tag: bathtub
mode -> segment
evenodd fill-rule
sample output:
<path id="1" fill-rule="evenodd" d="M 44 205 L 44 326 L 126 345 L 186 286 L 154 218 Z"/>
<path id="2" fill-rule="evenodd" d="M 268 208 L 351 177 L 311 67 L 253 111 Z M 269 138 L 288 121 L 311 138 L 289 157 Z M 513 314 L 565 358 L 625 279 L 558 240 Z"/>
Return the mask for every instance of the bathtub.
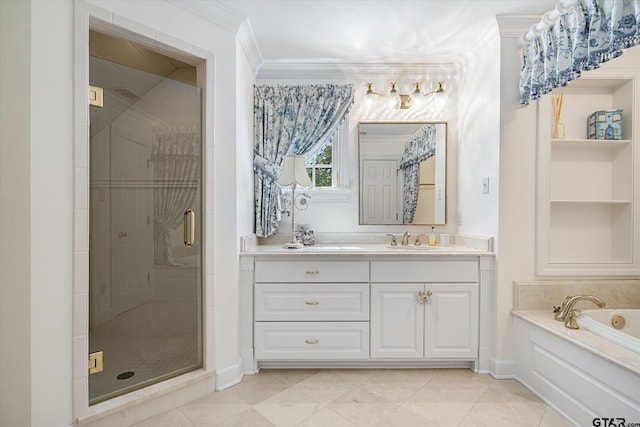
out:
<path id="1" fill-rule="evenodd" d="M 579 329 L 569 329 L 561 322 L 554 320 L 552 310 L 516 310 L 512 311 L 515 367 L 515 378 L 573 424 L 577 426 L 605 425 L 603 418 L 624 418 L 627 425 L 640 424 L 640 353 L 618 343 L 612 338 L 601 337 L 599 332 L 612 336 L 622 335 L 622 342 L 639 345 L 640 339 L 624 333 L 609 326 L 612 316 L 616 314 L 624 316 L 627 324 L 621 330 L 628 331 L 638 327 L 640 310 L 584 310 L 578 318 Z"/>
<path id="2" fill-rule="evenodd" d="M 579 327 L 587 330 L 625 348 L 640 354 L 640 309 L 594 309 L 582 311 L 576 319 Z M 614 321 L 621 327 L 617 330 L 613 325 Z M 624 323 L 623 327 L 620 323 Z"/>

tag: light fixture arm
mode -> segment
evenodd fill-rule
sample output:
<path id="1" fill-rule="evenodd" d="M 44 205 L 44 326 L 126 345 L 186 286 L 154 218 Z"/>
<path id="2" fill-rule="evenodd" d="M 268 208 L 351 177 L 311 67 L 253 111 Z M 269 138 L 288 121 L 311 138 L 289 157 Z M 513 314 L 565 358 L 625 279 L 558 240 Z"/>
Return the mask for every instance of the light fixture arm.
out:
<path id="1" fill-rule="evenodd" d="M 399 93 L 397 82 L 394 81 L 389 83 L 390 88 L 388 96 L 393 99 L 393 104 L 395 108 L 404 109 L 409 109 L 411 106 L 412 97 L 419 95 L 423 95 L 423 97 L 434 94 L 440 94 L 445 92 L 445 81 L 438 81 L 436 89 L 423 94 L 422 91 L 420 82 L 414 82 L 414 91 L 409 94 L 403 94 Z M 370 82 L 365 83 L 367 88 L 366 95 L 368 96 L 372 95 L 385 96 L 379 93 L 378 93 L 373 90 L 374 84 Z M 419 103 L 419 100 L 415 98 L 415 103 Z"/>
<path id="2" fill-rule="evenodd" d="M 445 92 L 444 85 L 444 81 L 440 81 L 439 80 L 437 89 L 426 93 L 424 95 L 425 97 L 431 94 L 443 93 Z"/>

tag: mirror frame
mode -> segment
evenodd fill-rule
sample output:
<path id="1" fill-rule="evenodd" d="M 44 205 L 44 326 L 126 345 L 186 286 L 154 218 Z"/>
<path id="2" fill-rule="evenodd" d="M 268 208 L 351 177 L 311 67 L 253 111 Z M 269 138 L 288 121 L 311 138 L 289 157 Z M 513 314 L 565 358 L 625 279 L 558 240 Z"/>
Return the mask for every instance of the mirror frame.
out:
<path id="1" fill-rule="evenodd" d="M 358 123 L 358 154 L 357 158 L 358 172 L 358 224 L 366 226 L 402 225 L 409 226 L 436 226 L 440 227 L 448 225 L 449 195 L 449 186 L 448 177 L 449 171 L 448 158 L 449 130 L 447 121 L 362 121 Z M 362 125 L 368 125 L 370 124 L 394 124 L 421 125 L 432 124 L 445 126 L 444 151 L 444 160 L 445 170 L 444 177 L 445 185 L 444 208 L 444 221 L 441 223 L 415 223 L 405 224 L 401 222 L 395 223 L 364 223 L 362 218 L 363 212 L 362 204 L 363 198 L 362 190 L 363 178 L 361 145 L 362 133 Z"/>

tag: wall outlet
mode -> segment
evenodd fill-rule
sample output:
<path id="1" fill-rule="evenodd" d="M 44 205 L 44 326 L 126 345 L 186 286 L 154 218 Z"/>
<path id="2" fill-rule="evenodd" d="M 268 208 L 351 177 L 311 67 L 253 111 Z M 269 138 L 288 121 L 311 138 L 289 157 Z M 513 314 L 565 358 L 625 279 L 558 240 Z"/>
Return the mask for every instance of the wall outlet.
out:
<path id="1" fill-rule="evenodd" d="M 482 181 L 482 188 L 483 194 L 487 194 L 490 192 L 489 181 L 489 177 L 485 177 Z"/>
<path id="2" fill-rule="evenodd" d="M 457 212 L 456 218 L 458 227 L 459 226 L 462 226 L 462 212 Z"/>

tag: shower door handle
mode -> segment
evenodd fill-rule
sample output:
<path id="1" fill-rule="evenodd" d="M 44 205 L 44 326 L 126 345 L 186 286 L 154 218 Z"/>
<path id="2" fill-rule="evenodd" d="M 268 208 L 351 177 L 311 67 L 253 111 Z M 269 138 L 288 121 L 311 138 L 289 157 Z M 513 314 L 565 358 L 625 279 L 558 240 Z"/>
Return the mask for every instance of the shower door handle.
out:
<path id="1" fill-rule="evenodd" d="M 185 246 L 190 247 L 194 246 L 195 240 L 195 212 L 191 209 L 187 209 L 184 214 L 183 227 L 184 225 L 184 242 Z"/>

